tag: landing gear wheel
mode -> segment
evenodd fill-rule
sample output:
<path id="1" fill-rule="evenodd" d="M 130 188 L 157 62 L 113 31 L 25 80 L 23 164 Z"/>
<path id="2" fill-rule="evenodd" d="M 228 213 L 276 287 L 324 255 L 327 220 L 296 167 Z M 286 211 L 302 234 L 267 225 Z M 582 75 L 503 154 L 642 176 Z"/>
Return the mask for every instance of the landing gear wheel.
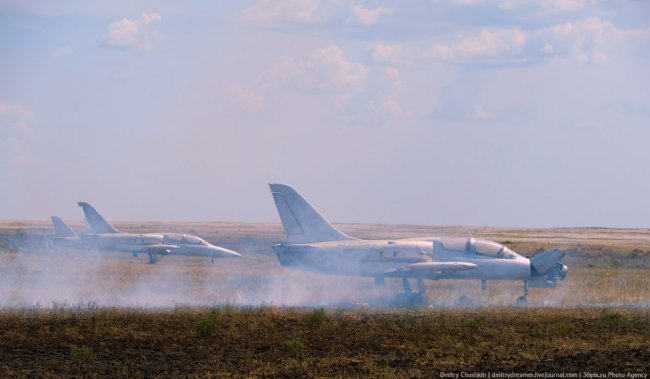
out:
<path id="1" fill-rule="evenodd" d="M 149 256 L 149 260 L 148 262 L 149 264 L 153 264 L 157 263 L 157 258 L 153 253 L 149 253 L 148 256 Z"/>
<path id="2" fill-rule="evenodd" d="M 464 295 L 461 295 L 458 300 L 458 304 L 461 306 L 466 307 L 471 305 L 471 302 L 468 296 Z"/>
<path id="3" fill-rule="evenodd" d="M 419 293 L 415 293 L 409 294 L 408 300 L 407 307 L 412 308 L 420 307 L 424 305 L 425 303 L 424 297 L 423 294 L 418 292 Z"/>
<path id="4" fill-rule="evenodd" d="M 519 305 L 527 305 L 528 303 L 527 299 L 528 293 L 528 281 L 526 280 L 524 280 L 524 287 L 523 285 L 524 294 L 518 298 L 517 299 L 516 304 Z"/>
<path id="5" fill-rule="evenodd" d="M 392 304 L 397 307 L 414 308 L 423 306 L 425 304 L 424 295 L 421 293 L 415 293 L 411 292 L 411 293 L 404 292 L 397 294 Z"/>
<path id="6" fill-rule="evenodd" d="M 402 292 L 404 293 L 400 293 L 395 296 L 393 304 L 396 306 L 400 307 L 405 305 L 408 301 L 408 297 L 412 294 L 410 293 Z"/>

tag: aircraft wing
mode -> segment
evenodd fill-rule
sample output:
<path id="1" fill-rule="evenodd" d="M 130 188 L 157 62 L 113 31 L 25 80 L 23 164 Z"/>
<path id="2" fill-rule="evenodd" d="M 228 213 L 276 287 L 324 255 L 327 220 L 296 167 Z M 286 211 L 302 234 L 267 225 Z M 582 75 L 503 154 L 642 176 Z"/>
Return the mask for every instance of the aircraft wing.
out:
<path id="1" fill-rule="evenodd" d="M 404 266 L 392 271 L 384 272 L 383 277 L 395 277 L 414 276 L 445 272 L 470 270 L 476 268 L 477 264 L 466 262 L 421 262 Z"/>
<path id="2" fill-rule="evenodd" d="M 157 244 L 153 245 L 148 245 L 136 250 L 137 253 L 152 254 L 169 255 L 173 253 L 173 251 L 179 249 L 179 246 L 174 245 L 162 244 Z"/>

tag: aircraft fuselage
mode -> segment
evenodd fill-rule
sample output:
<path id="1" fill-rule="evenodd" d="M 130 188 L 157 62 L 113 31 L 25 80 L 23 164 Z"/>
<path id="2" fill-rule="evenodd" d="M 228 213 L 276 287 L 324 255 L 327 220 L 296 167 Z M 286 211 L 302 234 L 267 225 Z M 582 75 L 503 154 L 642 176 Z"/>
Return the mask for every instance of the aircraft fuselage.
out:
<path id="1" fill-rule="evenodd" d="M 136 254 L 141 253 L 148 253 L 153 248 L 155 253 L 185 256 L 218 257 L 239 256 L 239 254 L 223 248 L 212 245 L 197 237 L 186 235 L 181 235 L 177 236 L 173 235 L 152 233 L 143 234 L 131 233 L 102 233 L 98 234 L 87 234 L 80 237 L 82 243 L 86 248 L 109 251 L 117 251 L 128 252 Z"/>
<path id="2" fill-rule="evenodd" d="M 475 264 L 476 269 L 425 274 L 423 278 L 434 279 L 521 280 L 531 279 L 531 267 L 529 259 L 516 254 L 498 257 L 478 254 L 471 249 L 472 245 L 468 243 L 468 249 L 461 251 L 444 248 L 442 244 L 431 241 L 409 240 L 346 240 L 304 244 L 277 244 L 273 246 L 281 265 L 301 270 L 331 274 L 357 276 L 380 276 L 387 272 L 415 263 L 428 262 L 465 262 Z"/>

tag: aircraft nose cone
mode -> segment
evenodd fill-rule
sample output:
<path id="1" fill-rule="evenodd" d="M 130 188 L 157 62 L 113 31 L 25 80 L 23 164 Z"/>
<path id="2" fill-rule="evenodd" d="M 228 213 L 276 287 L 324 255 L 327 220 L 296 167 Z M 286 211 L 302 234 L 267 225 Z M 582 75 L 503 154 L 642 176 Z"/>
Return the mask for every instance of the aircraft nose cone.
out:
<path id="1" fill-rule="evenodd" d="M 224 248 L 215 246 L 214 249 L 217 254 L 223 257 L 241 257 L 241 254 L 238 253 L 234 251 Z"/>

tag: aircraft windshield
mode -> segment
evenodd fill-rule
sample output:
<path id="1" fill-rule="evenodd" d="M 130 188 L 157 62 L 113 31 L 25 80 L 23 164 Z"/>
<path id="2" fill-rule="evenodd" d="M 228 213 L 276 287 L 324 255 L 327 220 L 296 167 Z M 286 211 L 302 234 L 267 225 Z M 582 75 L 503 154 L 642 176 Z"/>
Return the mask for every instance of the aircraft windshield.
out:
<path id="1" fill-rule="evenodd" d="M 166 243 L 175 243 L 188 244 L 208 246 L 209 244 L 204 240 L 196 236 L 183 234 L 169 234 L 165 235 L 165 239 Z"/>
<path id="2" fill-rule="evenodd" d="M 514 258 L 518 255 L 505 246 L 501 244 L 492 241 L 482 240 L 475 240 L 475 250 L 477 254 L 501 258 Z"/>
<path id="3" fill-rule="evenodd" d="M 477 240 L 475 243 L 475 249 L 478 254 L 493 256 L 497 256 L 503 248 L 503 246 L 495 242 L 482 240 Z"/>
<path id="4" fill-rule="evenodd" d="M 474 253 L 482 256 L 498 258 L 514 258 L 519 255 L 507 247 L 501 244 L 492 241 L 469 238 L 442 238 L 441 242 L 444 248 L 450 250 L 460 251 L 468 253 Z"/>
<path id="5" fill-rule="evenodd" d="M 184 240 L 183 242 L 190 244 L 203 245 L 207 245 L 207 242 L 200 238 L 192 235 L 184 235 Z"/>
<path id="6" fill-rule="evenodd" d="M 465 238 L 457 237 L 450 237 L 448 238 L 441 238 L 441 242 L 444 248 L 450 250 L 463 251 L 467 251 L 469 239 Z"/>

